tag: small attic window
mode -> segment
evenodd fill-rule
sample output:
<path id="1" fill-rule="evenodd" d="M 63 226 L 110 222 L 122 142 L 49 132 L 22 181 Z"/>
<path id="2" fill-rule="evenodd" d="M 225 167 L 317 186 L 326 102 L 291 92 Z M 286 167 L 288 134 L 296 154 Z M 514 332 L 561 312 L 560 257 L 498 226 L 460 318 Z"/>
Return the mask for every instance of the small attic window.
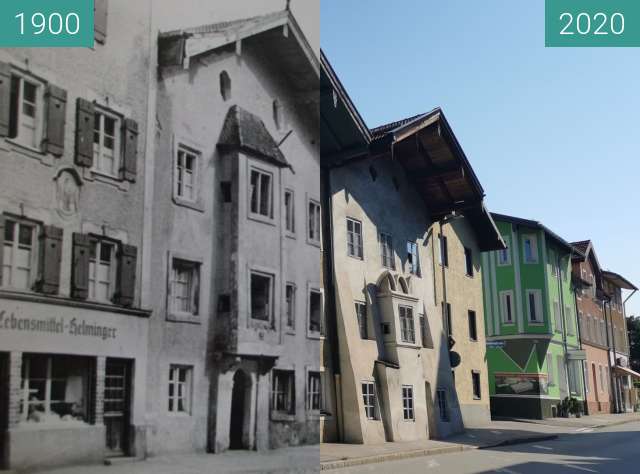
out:
<path id="1" fill-rule="evenodd" d="M 220 92 L 223 99 L 225 102 L 231 98 L 231 79 L 226 71 L 222 71 L 220 74 Z"/>
<path id="2" fill-rule="evenodd" d="M 276 98 L 273 102 L 273 117 L 275 125 L 277 129 L 280 129 L 282 125 L 282 108 L 280 103 Z"/>

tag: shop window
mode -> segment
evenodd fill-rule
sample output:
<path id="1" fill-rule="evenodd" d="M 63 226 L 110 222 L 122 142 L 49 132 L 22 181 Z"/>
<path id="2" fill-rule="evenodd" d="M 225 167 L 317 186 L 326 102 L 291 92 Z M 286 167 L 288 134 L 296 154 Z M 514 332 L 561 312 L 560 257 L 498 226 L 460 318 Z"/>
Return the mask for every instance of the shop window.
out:
<path id="1" fill-rule="evenodd" d="M 193 368 L 189 366 L 175 365 L 171 365 L 169 375 L 169 391 L 168 408 L 169 412 L 191 414 L 191 400 L 192 384 Z"/>
<path id="2" fill-rule="evenodd" d="M 365 381 L 361 383 L 362 388 L 363 400 L 366 418 L 370 420 L 375 420 L 377 417 L 375 385 L 374 382 Z"/>
<path id="3" fill-rule="evenodd" d="M 37 238 L 38 226 L 32 222 L 0 216 L 0 220 L 4 221 L 4 230 L 2 254 L 2 286 L 23 290 L 31 290 L 35 280 L 37 263 Z"/>
<path id="4" fill-rule="evenodd" d="M 198 169 L 200 153 L 183 145 L 179 145 L 175 159 L 174 178 L 174 198 L 181 199 L 191 202 L 196 201 L 198 196 Z"/>
<path id="5" fill-rule="evenodd" d="M 252 318 L 261 321 L 271 321 L 272 305 L 273 281 L 273 276 L 266 274 L 255 272 L 251 272 L 250 277 L 251 292 L 250 296 L 251 300 L 250 305 Z"/>
<path id="6" fill-rule="evenodd" d="M 171 292 L 172 312 L 175 314 L 185 314 L 195 316 L 199 315 L 200 264 L 196 262 L 173 258 L 172 263 L 170 288 L 171 286 Z"/>
<path id="7" fill-rule="evenodd" d="M 307 406 L 308 410 L 315 411 L 319 411 L 321 408 L 321 383 L 320 372 L 316 372 L 308 371 L 307 394 Z"/>
<path id="8" fill-rule="evenodd" d="M 57 355 L 25 354 L 23 358 L 22 371 L 22 381 L 21 423 L 40 423 L 63 424 L 84 423 L 89 421 L 90 400 L 91 392 L 89 384 L 91 369 L 90 361 L 86 358 Z"/>
<path id="9" fill-rule="evenodd" d="M 271 403 L 272 411 L 283 414 L 295 415 L 295 372 L 291 370 L 273 370 L 272 387 L 272 394 Z"/>
<path id="10" fill-rule="evenodd" d="M 255 169 L 251 169 L 250 174 L 250 212 L 255 215 L 273 219 L 272 190 L 272 174 Z"/>
<path id="11" fill-rule="evenodd" d="M 402 385 L 402 390 L 403 418 L 408 421 L 415 421 L 414 405 L 413 390 L 413 386 L 407 385 Z"/>
<path id="12" fill-rule="evenodd" d="M 120 145 L 121 139 L 122 121 L 120 117 L 112 112 L 95 105 L 94 118 L 93 162 L 93 170 L 100 173 L 114 177 L 118 177 L 120 171 L 121 151 Z"/>

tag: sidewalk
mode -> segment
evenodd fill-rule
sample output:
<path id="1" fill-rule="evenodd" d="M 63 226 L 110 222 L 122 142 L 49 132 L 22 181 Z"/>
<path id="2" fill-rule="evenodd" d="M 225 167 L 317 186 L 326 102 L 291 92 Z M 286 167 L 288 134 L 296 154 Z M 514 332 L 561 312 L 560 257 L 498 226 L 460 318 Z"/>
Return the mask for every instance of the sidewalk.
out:
<path id="1" fill-rule="evenodd" d="M 369 445 L 326 443 L 320 446 L 321 470 L 328 470 L 364 464 L 383 462 L 391 460 L 458 452 L 473 449 L 488 449 L 494 447 L 549 440 L 564 434 L 572 434 L 625 423 L 640 421 L 640 413 L 590 416 L 579 418 L 559 418 L 540 420 L 495 420 L 485 427 L 468 429 L 464 432 L 441 441 L 429 440 L 412 442 L 388 443 Z"/>

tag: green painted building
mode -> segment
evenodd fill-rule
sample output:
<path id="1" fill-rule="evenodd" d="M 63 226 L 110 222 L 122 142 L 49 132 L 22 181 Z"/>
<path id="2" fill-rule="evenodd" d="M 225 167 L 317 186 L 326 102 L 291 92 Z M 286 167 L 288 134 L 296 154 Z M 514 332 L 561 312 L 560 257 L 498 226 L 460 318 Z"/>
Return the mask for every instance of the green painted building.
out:
<path id="1" fill-rule="evenodd" d="M 541 418 L 554 416 L 561 400 L 568 396 L 582 401 L 584 382 L 582 364 L 584 353 L 580 348 L 575 300 L 571 285 L 571 253 L 576 252 L 571 245 L 539 222 L 497 214 L 491 214 L 508 248 L 504 250 L 484 253 L 482 259 L 484 307 L 487 348 L 486 352 L 491 400 L 491 412 L 493 416 Z"/>

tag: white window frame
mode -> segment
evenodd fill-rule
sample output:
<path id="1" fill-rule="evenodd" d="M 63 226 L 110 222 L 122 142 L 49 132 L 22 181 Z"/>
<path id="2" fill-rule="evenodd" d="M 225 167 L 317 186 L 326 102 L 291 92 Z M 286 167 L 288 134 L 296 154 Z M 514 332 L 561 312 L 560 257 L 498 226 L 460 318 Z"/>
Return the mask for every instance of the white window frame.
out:
<path id="1" fill-rule="evenodd" d="M 417 241 L 407 241 L 407 253 L 408 259 L 410 256 L 409 267 L 409 273 L 418 276 L 420 275 L 420 266 L 419 249 Z"/>
<path id="2" fill-rule="evenodd" d="M 347 242 L 347 255 L 360 260 L 364 260 L 363 243 L 363 239 L 362 224 L 359 220 L 349 217 L 346 218 Z M 350 224 L 351 226 L 351 230 L 349 230 Z"/>
<path id="3" fill-rule="evenodd" d="M 6 234 L 7 228 L 7 224 L 10 222 L 14 223 L 14 230 L 13 241 L 9 246 L 6 239 L 4 239 L 3 259 L 0 270 L 3 276 L 2 281 L 2 286 L 4 287 L 22 291 L 32 291 L 33 286 L 38 277 L 39 246 L 38 239 L 41 229 L 41 225 L 33 221 L 25 219 L 4 215 L 4 222 L 5 227 L 3 230 Z M 19 267 L 16 261 L 16 255 L 18 251 L 26 249 L 24 244 L 20 244 L 20 229 L 22 226 L 27 227 L 31 227 L 31 240 L 29 260 L 29 267 Z M 29 271 L 27 287 L 23 288 L 15 285 L 13 275 L 17 269 L 27 270 Z M 12 278 L 8 278 L 5 268 L 8 268 Z M 5 263 L 9 258 L 11 258 L 11 262 Z M 11 248 L 9 253 L 7 247 Z"/>
<path id="4" fill-rule="evenodd" d="M 295 219 L 295 194 L 293 189 L 287 188 L 284 192 L 283 202 L 284 206 L 285 230 L 289 236 L 294 236 L 296 224 Z"/>
<path id="5" fill-rule="evenodd" d="M 501 320 L 502 324 L 507 325 L 515 325 L 516 321 L 514 307 L 514 294 L 513 290 L 505 290 L 499 292 L 500 306 Z M 511 314 L 511 321 L 508 320 L 507 303 L 507 297 L 509 297 L 509 306 Z"/>
<path id="6" fill-rule="evenodd" d="M 123 120 L 122 116 L 111 110 L 96 104 L 94 116 L 100 116 L 99 123 L 94 123 L 93 158 L 91 171 L 94 173 L 118 179 L 120 178 L 120 171 L 122 167 L 122 132 Z M 103 148 L 105 135 L 104 130 L 104 117 L 114 120 L 113 153 L 113 162 L 111 171 L 102 169 L 102 162 L 104 158 Z M 99 134 L 99 144 L 95 144 L 95 136 L 96 130 Z"/>
<path id="7" fill-rule="evenodd" d="M 322 398 L 322 379 L 321 372 L 317 370 L 308 370 L 306 374 L 306 393 L 307 391 L 306 404 L 307 410 L 313 412 L 319 412 L 323 409 Z M 317 376 L 316 387 L 312 382 L 312 377 Z M 317 397 L 317 407 L 313 406 L 314 397 Z"/>
<path id="8" fill-rule="evenodd" d="M 249 215 L 251 217 L 258 220 L 272 222 L 274 218 L 274 190 L 275 186 L 273 173 L 264 169 L 251 165 L 249 165 L 247 181 L 248 197 L 248 203 L 247 203 Z M 262 214 L 262 191 L 263 177 L 268 177 L 269 187 L 267 195 L 267 201 L 266 205 L 267 209 L 267 214 Z M 256 202 L 257 210 L 254 212 L 252 205 L 253 203 L 252 198 L 254 191 L 252 183 L 252 179 L 255 173 L 258 176 L 256 194 Z"/>
<path id="9" fill-rule="evenodd" d="M 537 234 L 529 234 L 522 235 L 522 259 L 525 264 L 538 264 L 538 243 Z M 528 240 L 530 241 L 531 253 L 532 259 L 527 259 L 526 250 L 526 241 Z"/>
<path id="10" fill-rule="evenodd" d="M 290 369 L 279 369 L 272 369 L 271 398 L 271 412 L 274 413 L 284 415 L 295 415 L 296 410 L 295 395 L 295 371 Z M 286 377 L 286 386 L 280 386 L 280 382 L 279 375 Z M 283 403 L 284 407 L 278 407 L 278 399 L 280 395 L 282 395 Z"/>
<path id="11" fill-rule="evenodd" d="M 257 270 L 249 270 L 249 294 L 248 303 L 249 319 L 253 321 L 266 323 L 270 324 L 273 320 L 274 308 L 274 290 L 275 276 L 272 274 Z M 252 311 L 253 306 L 252 302 L 253 298 L 251 289 L 252 285 L 252 278 L 254 275 L 269 279 L 269 288 L 268 301 L 266 306 L 267 310 L 267 318 L 255 318 Z"/>
<path id="12" fill-rule="evenodd" d="M 44 81 L 16 69 L 12 69 L 10 81 L 12 86 L 14 80 L 19 80 L 18 103 L 17 117 L 11 117 L 11 121 L 15 120 L 16 128 L 16 136 L 8 139 L 20 145 L 39 152 L 42 152 L 42 143 L 44 136 L 45 112 L 45 93 L 46 85 Z M 36 101 L 32 104 L 35 109 L 33 142 L 31 144 L 21 131 L 23 123 L 24 88 L 25 80 L 36 87 Z"/>
<path id="13" fill-rule="evenodd" d="M 364 340 L 368 339 L 368 309 L 366 303 L 361 301 L 354 301 L 354 306 L 356 314 L 356 318 L 360 339 Z M 362 308 L 363 310 L 361 313 L 358 308 Z M 362 333 L 364 329 L 364 334 Z"/>
<path id="14" fill-rule="evenodd" d="M 370 380 L 361 380 L 361 388 L 363 400 L 363 405 L 365 412 L 365 418 L 368 420 L 378 420 L 378 415 L 376 385 L 374 381 Z M 366 385 L 366 391 L 364 390 Z"/>
<path id="15" fill-rule="evenodd" d="M 313 245 L 320 246 L 321 236 L 321 204 L 316 200 L 309 198 L 307 200 L 307 242 Z"/>
<path id="16" fill-rule="evenodd" d="M 393 270 L 395 269 L 395 256 L 393 248 L 393 238 L 391 234 L 383 232 L 379 232 L 378 237 L 380 248 L 380 253 L 381 263 L 382 267 L 387 268 Z"/>
<path id="17" fill-rule="evenodd" d="M 403 413 L 403 421 L 415 421 L 415 403 L 413 385 L 405 385 L 403 384 L 401 388 L 402 399 Z"/>
<path id="18" fill-rule="evenodd" d="M 193 384 L 193 366 L 177 364 L 171 364 L 169 370 L 169 377 L 168 381 L 169 387 L 173 387 L 173 395 L 169 394 L 167 408 L 170 413 L 191 415 Z M 180 376 L 183 372 L 185 376 L 185 381 L 180 381 Z M 179 401 L 183 402 L 183 409 L 179 409 Z"/>
<path id="19" fill-rule="evenodd" d="M 117 260 L 118 244 L 116 241 L 92 236 L 90 239 L 90 245 L 95 247 L 95 258 L 89 258 L 88 299 L 92 301 L 96 301 L 106 303 L 111 303 L 115 293 L 117 266 Z M 108 272 L 108 295 L 106 299 L 99 298 L 96 294 L 97 285 L 106 281 L 98 281 L 98 275 L 99 265 L 105 264 L 100 258 L 103 245 L 109 245 L 112 249 L 110 257 Z"/>
<path id="20" fill-rule="evenodd" d="M 510 244 L 511 240 L 509 236 L 502 236 L 503 239 L 506 245 L 506 249 L 500 250 L 497 251 L 497 266 L 501 267 L 505 266 L 509 266 L 512 264 L 511 259 L 511 249 Z M 502 258 L 504 255 L 505 259 Z"/>
<path id="21" fill-rule="evenodd" d="M 190 203 L 194 203 L 198 202 L 200 189 L 199 183 L 201 152 L 193 147 L 180 142 L 176 148 L 174 155 L 174 174 L 173 193 L 174 199 Z M 187 156 L 192 157 L 194 165 L 191 171 L 191 179 L 192 197 L 186 196 L 184 192 L 184 171 L 181 172 L 181 169 L 186 169 L 186 162 Z M 184 158 L 184 162 L 181 166 L 180 159 L 181 153 Z M 179 189 L 182 185 L 182 190 Z"/>
<path id="22" fill-rule="evenodd" d="M 201 262 L 196 261 L 176 255 L 170 255 L 169 292 L 169 300 L 170 314 L 183 317 L 197 318 L 200 314 L 201 305 L 200 300 L 202 292 L 201 287 L 202 278 L 201 277 Z M 177 295 L 177 288 L 186 282 L 189 292 L 189 307 L 187 311 L 183 310 L 178 304 Z M 190 274 L 190 281 L 184 282 L 176 280 L 178 270 L 175 264 L 182 265 Z"/>
<path id="23" fill-rule="evenodd" d="M 525 293 L 526 297 L 527 319 L 529 325 L 544 325 L 544 310 L 542 302 L 542 294 L 541 290 L 535 289 L 527 289 Z M 535 320 L 531 319 L 530 294 L 533 294 L 534 296 L 536 318 Z"/>
<path id="24" fill-rule="evenodd" d="M 413 311 L 413 307 L 406 305 L 398 305 L 398 318 L 400 330 L 400 338 L 402 343 L 415 344 L 416 340 L 415 333 L 415 323 Z"/>

